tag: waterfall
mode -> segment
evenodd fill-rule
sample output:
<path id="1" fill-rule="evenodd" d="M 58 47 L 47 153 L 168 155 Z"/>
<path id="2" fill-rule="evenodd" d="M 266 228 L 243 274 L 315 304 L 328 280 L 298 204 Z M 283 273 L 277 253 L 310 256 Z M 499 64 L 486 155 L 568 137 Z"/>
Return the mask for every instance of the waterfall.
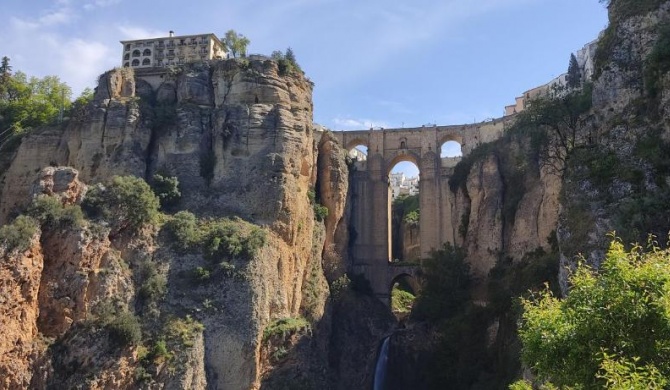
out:
<path id="1" fill-rule="evenodd" d="M 384 390 L 386 387 L 386 376 L 387 370 L 388 352 L 389 346 L 390 336 L 383 339 L 383 341 L 380 349 L 375 367 L 375 372 L 373 384 L 373 390 Z"/>

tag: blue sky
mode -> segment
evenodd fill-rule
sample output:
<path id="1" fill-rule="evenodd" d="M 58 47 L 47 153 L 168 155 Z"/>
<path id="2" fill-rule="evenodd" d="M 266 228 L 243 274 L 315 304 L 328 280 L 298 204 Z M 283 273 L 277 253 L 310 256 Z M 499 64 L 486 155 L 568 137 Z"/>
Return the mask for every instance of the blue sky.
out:
<path id="1" fill-rule="evenodd" d="M 334 130 L 364 129 L 371 126 L 394 127 L 419 126 L 426 123 L 449 124 L 469 123 L 503 115 L 503 107 L 523 91 L 544 83 L 566 71 L 570 54 L 595 38 L 606 25 L 606 9 L 596 0 L 416 0 L 412 2 L 397 0 L 229 0 L 225 1 L 67 0 L 1 0 L 0 5 L 0 56 L 10 56 L 14 68 L 35 76 L 58 75 L 78 93 L 85 87 L 94 87 L 98 74 L 120 64 L 121 40 L 161 36 L 174 29 L 177 34 L 214 33 L 221 36 L 230 28 L 250 37 L 249 53 L 269 54 L 274 50 L 292 47 L 301 66 L 314 84 L 314 120 Z"/>

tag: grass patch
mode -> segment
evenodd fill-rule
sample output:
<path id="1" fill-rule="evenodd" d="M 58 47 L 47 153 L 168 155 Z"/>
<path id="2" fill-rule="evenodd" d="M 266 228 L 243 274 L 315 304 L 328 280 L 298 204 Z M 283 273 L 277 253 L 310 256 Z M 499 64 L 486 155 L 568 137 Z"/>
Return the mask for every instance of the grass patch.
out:
<path id="1" fill-rule="evenodd" d="M 278 319 L 269 324 L 265 329 L 263 333 L 263 340 L 267 340 L 274 337 L 280 337 L 284 340 L 291 335 L 301 332 L 306 332 L 311 331 L 311 325 L 304 317 L 290 317 L 286 318 Z"/>

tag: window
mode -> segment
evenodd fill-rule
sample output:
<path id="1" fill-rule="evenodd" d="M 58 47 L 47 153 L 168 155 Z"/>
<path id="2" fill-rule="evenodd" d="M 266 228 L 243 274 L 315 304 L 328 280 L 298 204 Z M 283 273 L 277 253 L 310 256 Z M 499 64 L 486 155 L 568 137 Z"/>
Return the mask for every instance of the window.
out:
<path id="1" fill-rule="evenodd" d="M 129 67 L 130 65 L 130 63 L 129 62 L 125 62 L 123 66 L 125 67 Z"/>
<path id="2" fill-rule="evenodd" d="M 143 52 L 143 56 L 150 56 L 151 54 L 151 50 L 149 49 L 145 49 Z"/>
<path id="3" fill-rule="evenodd" d="M 134 59 L 132 62 L 132 66 L 138 66 L 140 65 L 140 61 L 138 59 Z"/>
<path id="4" fill-rule="evenodd" d="M 124 60 L 129 60 L 130 56 L 129 52 L 128 54 L 127 52 L 124 56 Z"/>
<path id="5" fill-rule="evenodd" d="M 130 50 L 131 46 L 130 44 L 126 44 L 125 46 L 125 50 Z"/>
<path id="6" fill-rule="evenodd" d="M 133 57 L 139 57 L 141 55 L 140 51 L 136 49 L 136 50 L 133 51 L 132 54 Z"/>
<path id="7" fill-rule="evenodd" d="M 143 66 L 150 65 L 151 62 L 149 58 L 145 58 L 144 60 L 143 58 L 142 64 Z"/>

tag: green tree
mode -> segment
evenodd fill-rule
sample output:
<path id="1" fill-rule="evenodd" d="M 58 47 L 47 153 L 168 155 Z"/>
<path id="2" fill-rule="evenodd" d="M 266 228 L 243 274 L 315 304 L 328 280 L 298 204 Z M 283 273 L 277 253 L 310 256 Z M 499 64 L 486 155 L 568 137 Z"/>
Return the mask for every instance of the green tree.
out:
<path id="1" fill-rule="evenodd" d="M 114 234 L 126 229 L 134 231 L 146 224 L 154 223 L 158 216 L 159 200 L 145 181 L 133 176 L 114 176 L 108 186 L 97 185 L 91 188 L 88 192 L 82 206 L 89 216 L 102 219 L 110 223 Z"/>
<path id="2" fill-rule="evenodd" d="M 237 58 L 238 54 L 242 57 L 246 56 L 247 47 L 251 41 L 243 35 L 238 33 L 231 29 L 226 32 L 224 37 L 223 42 L 231 54 L 233 58 Z"/>
<path id="3" fill-rule="evenodd" d="M 533 298 L 523 300 L 524 313 L 519 333 L 523 346 L 521 359 L 542 379 L 562 387 L 593 389 L 607 388 L 628 389 L 657 389 L 666 388 L 670 374 L 670 269 L 670 249 L 661 250 L 651 243 L 645 252 L 638 246 L 627 252 L 619 241 L 613 241 L 599 272 L 581 264 L 570 277 L 571 291 L 565 299 L 559 299 L 546 290 Z"/>
<path id="4" fill-rule="evenodd" d="M 432 321 L 439 321 L 450 317 L 465 305 L 469 297 L 469 288 L 471 281 L 469 265 L 465 262 L 465 254 L 463 250 L 447 243 L 439 250 L 433 251 L 430 256 L 422 261 L 423 287 L 415 305 L 415 309 L 412 315 L 418 319 L 424 319 Z"/>
<path id="5" fill-rule="evenodd" d="M 566 162 L 575 148 L 583 145 L 589 142 L 588 134 L 584 134 L 586 115 L 592 104 L 592 87 L 587 83 L 583 89 L 554 98 L 544 97 L 530 101 L 530 107 L 519 116 L 517 125 L 524 128 L 533 129 L 533 142 L 538 150 L 541 165 L 562 176 L 566 168 Z"/>
<path id="6" fill-rule="evenodd" d="M 572 89 L 579 88 L 581 85 L 582 77 L 580 68 L 575 55 L 571 53 L 569 64 L 567 75 L 567 88 Z"/>

